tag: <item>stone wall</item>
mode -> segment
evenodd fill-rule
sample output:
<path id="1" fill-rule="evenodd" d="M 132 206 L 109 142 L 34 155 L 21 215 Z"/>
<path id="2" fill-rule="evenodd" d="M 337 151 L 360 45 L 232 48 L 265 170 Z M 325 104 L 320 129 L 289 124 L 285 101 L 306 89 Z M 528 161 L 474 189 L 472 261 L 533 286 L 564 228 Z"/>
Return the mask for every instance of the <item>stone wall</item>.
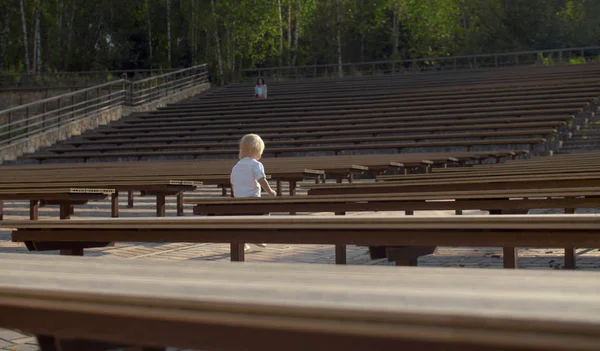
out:
<path id="1" fill-rule="evenodd" d="M 0 165 L 5 161 L 12 161 L 24 154 L 33 153 L 44 147 L 48 147 L 60 141 L 63 141 L 73 136 L 79 135 L 84 132 L 120 119 L 133 113 L 151 111 L 164 106 L 181 101 L 195 95 L 202 93 L 210 88 L 210 83 L 205 83 L 153 102 L 138 107 L 119 106 L 103 111 L 99 113 L 38 134 L 32 136 L 27 139 L 21 140 L 0 149 Z"/>

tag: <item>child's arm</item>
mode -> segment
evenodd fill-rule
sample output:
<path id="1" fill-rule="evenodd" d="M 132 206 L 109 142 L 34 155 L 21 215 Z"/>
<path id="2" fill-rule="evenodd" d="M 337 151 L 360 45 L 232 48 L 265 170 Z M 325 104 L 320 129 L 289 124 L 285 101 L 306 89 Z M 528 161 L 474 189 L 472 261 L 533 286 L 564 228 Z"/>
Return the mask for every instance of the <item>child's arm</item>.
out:
<path id="1" fill-rule="evenodd" d="M 277 194 L 270 186 L 266 178 L 261 178 L 258 182 L 261 186 L 263 190 L 269 194 L 271 196 L 277 196 Z"/>

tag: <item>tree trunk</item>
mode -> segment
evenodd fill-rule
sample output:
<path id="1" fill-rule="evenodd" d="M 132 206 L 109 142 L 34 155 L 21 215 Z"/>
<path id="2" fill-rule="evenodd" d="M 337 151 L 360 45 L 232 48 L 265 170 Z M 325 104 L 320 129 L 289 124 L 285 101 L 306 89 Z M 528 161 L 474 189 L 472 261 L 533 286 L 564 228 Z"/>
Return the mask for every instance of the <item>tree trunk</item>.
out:
<path id="1" fill-rule="evenodd" d="M 25 15 L 24 0 L 20 0 L 20 8 L 22 24 L 23 43 L 24 45 L 24 62 L 26 73 L 30 73 L 29 52 L 28 41 L 27 30 L 26 17 Z"/>
<path id="2" fill-rule="evenodd" d="M 365 38 L 363 33 L 361 33 L 360 36 L 360 61 L 363 62 L 364 62 L 365 44 Z"/>
<path id="3" fill-rule="evenodd" d="M 280 49 L 279 66 L 283 66 L 283 28 L 282 11 L 281 0 L 278 0 L 278 5 L 279 25 L 279 39 L 280 43 L 279 47 Z"/>
<path id="4" fill-rule="evenodd" d="M 211 0 L 211 4 L 213 17 L 214 18 L 213 31 L 214 38 L 216 45 L 216 53 L 219 72 L 220 77 L 221 81 L 221 86 L 223 83 L 223 75 L 224 77 L 221 49 L 221 47 L 220 40 L 217 23 L 218 25 L 218 20 L 216 15 L 215 4 L 214 0 Z"/>
<path id="5" fill-rule="evenodd" d="M 287 36 L 288 50 L 287 54 L 288 66 L 291 66 L 291 58 L 292 38 L 292 12 L 293 8 L 292 5 L 292 0 L 288 0 L 288 10 L 287 27 L 288 25 L 287 32 Z"/>
<path id="6" fill-rule="evenodd" d="M 151 25 L 150 12 L 150 8 L 148 2 L 148 0 L 145 0 L 146 10 L 146 15 L 148 34 L 148 48 L 149 52 L 150 68 L 152 68 L 153 61 L 153 57 L 152 36 Z"/>
<path id="7" fill-rule="evenodd" d="M 65 62 L 66 63 L 64 68 L 68 68 L 68 65 L 70 62 L 72 42 L 73 25 L 74 21 L 75 9 L 75 1 L 73 0 L 71 2 L 71 8 L 70 19 L 68 29 L 67 49 L 65 59 L 64 63 Z"/>
<path id="8" fill-rule="evenodd" d="M 4 66 L 6 54 L 7 46 L 7 39 L 9 34 L 10 28 L 9 17 L 9 13 L 10 12 L 6 11 L 3 20 L 3 28 L 1 33 L 0 34 L 0 71 L 4 71 Z"/>
<path id="9" fill-rule="evenodd" d="M 191 56 L 192 66 L 194 66 L 196 62 L 196 41 L 195 20 L 195 1 L 191 0 L 191 10 L 190 33 L 190 38 L 191 46 L 190 44 Z"/>
<path id="10" fill-rule="evenodd" d="M 337 37 L 337 46 L 338 66 L 338 70 L 339 78 L 343 76 L 342 57 L 342 53 L 341 26 L 341 5 L 340 0 L 336 0 L 336 15 Z"/>
<path id="11" fill-rule="evenodd" d="M 294 45 L 293 54 L 292 65 L 296 66 L 297 58 L 297 54 L 299 38 L 299 33 L 301 25 L 301 8 L 302 4 L 301 0 L 297 0 L 297 4 L 295 20 L 295 24 Z"/>
<path id="12" fill-rule="evenodd" d="M 399 38 L 399 34 L 398 17 L 399 13 L 398 9 L 394 9 L 393 13 L 392 24 L 393 28 L 392 29 L 392 39 L 393 51 L 392 53 L 393 59 L 398 59 L 398 54 Z"/>
<path id="13" fill-rule="evenodd" d="M 57 52 L 59 53 L 61 52 L 62 44 L 62 35 L 63 31 L 62 30 L 63 20 L 64 4 L 64 0 L 60 0 L 58 4 L 57 13 L 58 18 L 57 19 L 58 32 L 57 39 Z"/>
<path id="14" fill-rule="evenodd" d="M 171 54 L 172 50 L 171 31 L 171 0 L 167 0 L 167 27 L 168 47 L 168 63 L 170 69 L 172 67 Z"/>
<path id="15" fill-rule="evenodd" d="M 34 56 L 35 66 L 34 70 L 38 75 L 42 72 L 41 47 L 41 35 L 40 31 L 41 21 L 41 0 L 38 0 L 36 8 L 35 19 L 34 51 Z"/>

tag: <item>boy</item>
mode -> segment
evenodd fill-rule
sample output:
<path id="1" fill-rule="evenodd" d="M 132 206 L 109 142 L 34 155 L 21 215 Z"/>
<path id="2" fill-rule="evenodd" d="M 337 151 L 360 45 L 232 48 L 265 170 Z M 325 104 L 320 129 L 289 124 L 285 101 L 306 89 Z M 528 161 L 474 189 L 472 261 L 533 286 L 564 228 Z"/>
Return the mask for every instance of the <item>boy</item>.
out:
<path id="1" fill-rule="evenodd" d="M 240 140 L 239 162 L 233 167 L 230 178 L 232 189 L 232 197 L 261 197 L 261 187 L 271 196 L 276 196 L 276 192 L 271 188 L 266 178 L 263 165 L 258 161 L 261 159 L 265 146 L 263 140 L 257 134 L 247 134 Z M 244 250 L 249 252 L 250 246 L 245 244 Z M 255 244 L 260 247 L 266 247 L 266 244 Z"/>

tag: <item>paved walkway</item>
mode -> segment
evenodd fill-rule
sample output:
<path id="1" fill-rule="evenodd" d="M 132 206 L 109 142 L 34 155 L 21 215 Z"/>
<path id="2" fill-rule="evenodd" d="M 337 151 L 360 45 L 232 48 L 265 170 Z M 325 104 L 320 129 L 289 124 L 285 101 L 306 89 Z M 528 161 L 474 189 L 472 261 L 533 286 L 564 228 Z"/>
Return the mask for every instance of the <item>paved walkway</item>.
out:
<path id="1" fill-rule="evenodd" d="M 113 247 L 86 250 L 86 255 L 106 258 L 117 257 L 130 259 L 165 260 L 229 261 L 229 244 L 148 243 L 120 243 Z M 270 245 L 266 248 L 252 247 L 252 251 L 247 254 L 246 260 L 252 262 L 261 262 L 333 264 L 335 256 L 334 247 L 325 245 Z M 467 248 L 442 247 L 434 254 L 419 258 L 419 266 L 502 268 L 502 250 L 498 248 Z M 563 269 L 563 251 L 559 249 L 539 249 L 521 249 L 520 254 L 520 269 Z M 24 335 L 15 331 L 0 329 L 0 350 L 33 351 L 38 350 L 35 339 L 28 335 Z M 137 196 L 135 209 L 126 209 L 126 198 L 120 204 L 120 216 L 125 217 L 155 216 L 154 198 Z M 74 218 L 95 217 L 108 217 L 110 212 L 110 204 L 107 200 L 76 207 Z M 579 249 L 577 253 L 578 270 L 600 270 L 600 252 L 596 249 Z M 350 246 L 347 254 L 348 264 L 373 265 L 393 265 L 385 260 L 370 260 L 366 248 Z M 56 255 L 58 252 L 29 253 L 22 244 L 10 242 L 10 231 L 0 230 L 0 252 L 7 253 L 38 254 Z M 28 202 L 22 201 L 6 202 L 5 211 L 5 219 L 22 219 L 28 216 Z M 58 218 L 58 210 L 52 206 L 40 208 L 40 217 Z M 201 189 L 190 196 L 217 196 L 215 189 Z M 175 216 L 175 197 L 168 199 L 167 215 Z M 425 214 L 431 216 L 440 216 L 453 215 L 452 211 L 433 211 Z M 469 214 L 487 214 L 479 211 L 470 211 Z M 186 214 L 191 215 L 191 207 L 186 207 Z M 539 213 L 548 213 L 552 211 L 535 211 Z M 363 215 L 359 213 L 350 213 L 347 215 Z M 404 215 L 400 211 L 394 215 Z M 379 212 L 381 215 L 390 213 Z"/>

